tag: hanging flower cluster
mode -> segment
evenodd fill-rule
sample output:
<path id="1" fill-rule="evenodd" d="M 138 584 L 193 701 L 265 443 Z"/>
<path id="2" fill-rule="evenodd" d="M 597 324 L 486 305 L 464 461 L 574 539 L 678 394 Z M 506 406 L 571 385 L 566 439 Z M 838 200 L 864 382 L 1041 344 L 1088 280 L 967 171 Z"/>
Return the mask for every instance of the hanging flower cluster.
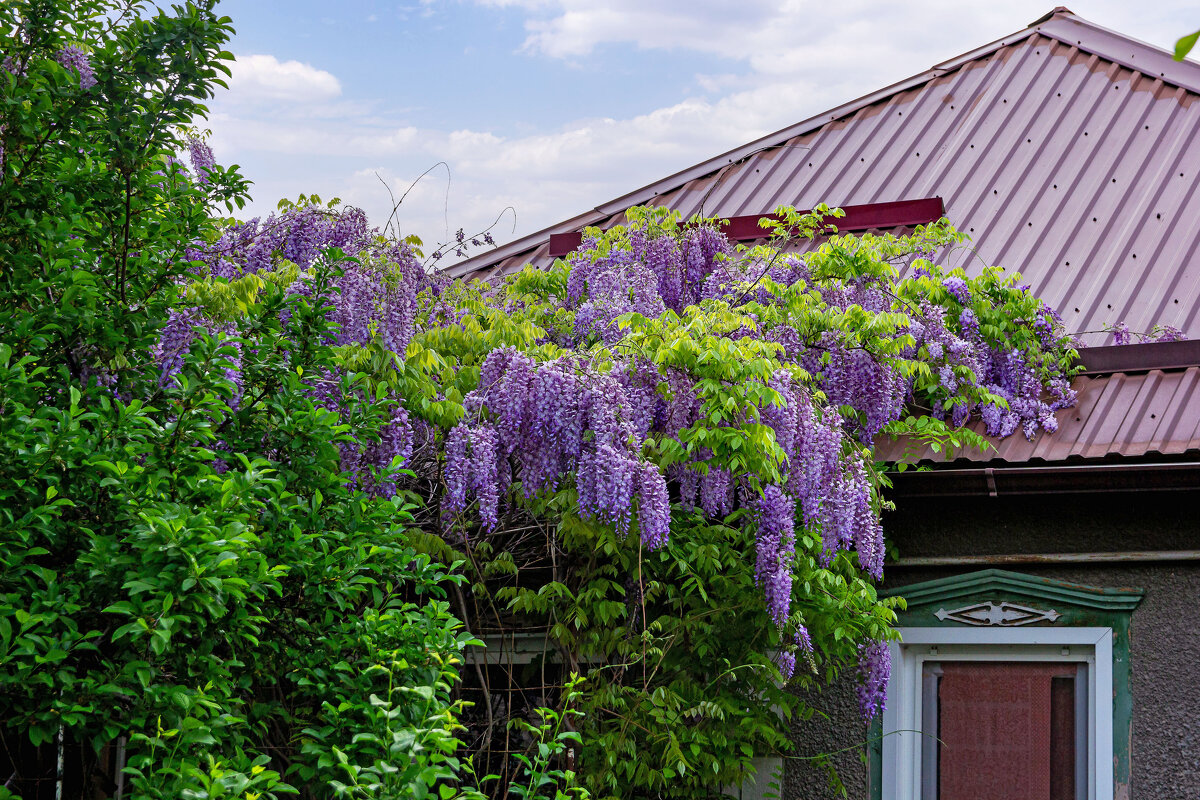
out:
<path id="1" fill-rule="evenodd" d="M 485 529 L 494 530 L 498 523 L 499 499 L 515 480 L 526 498 L 556 489 L 564 478 L 574 474 L 581 514 L 627 530 L 636 508 L 643 543 L 653 549 L 667 543 L 670 515 L 665 478 L 653 464 L 642 460 L 640 452 L 645 433 L 632 423 L 634 416 L 626 389 L 614 377 L 595 371 L 576 358 L 538 364 L 510 346 L 491 351 L 480 369 L 479 387 L 464 398 L 465 419 L 449 433 L 445 471 L 447 490 L 445 506 L 452 514 L 464 511 L 470 495 L 478 500 Z"/>
<path id="2" fill-rule="evenodd" d="M 288 293 L 309 294 L 307 274 L 324 251 L 335 247 L 356 258 L 342 262 L 328 314 L 338 327 L 336 339 L 326 344 L 344 347 L 378 347 L 402 360 L 416 328 L 417 292 L 429 282 L 410 247 L 388 241 L 369 226 L 365 214 L 358 208 L 333 209 L 303 202 L 266 218 L 229 225 L 215 242 L 195 244 L 185 256 L 196 265 L 195 278 L 208 282 L 207 307 L 191 306 L 175 310 L 162 332 L 157 353 L 164 383 L 178 371 L 184 354 L 201 330 L 227 336 L 240 354 L 238 320 L 222 314 L 220 299 L 228 296 L 228 287 L 251 275 L 285 281 Z M 397 490 L 393 481 L 377 477 L 397 459 L 408 460 L 415 444 L 413 422 L 400 397 L 393 392 L 382 398 L 394 405 L 390 421 L 372 440 L 341 442 L 342 466 L 362 488 L 389 497 Z M 342 392 L 342 373 L 304 376 L 316 404 L 348 418 L 351 404 L 380 400 Z M 211 150 L 201 139 L 190 139 L 190 157 L 196 180 L 202 183 L 213 162 Z M 227 376 L 236 388 L 231 406 L 235 408 L 243 391 L 239 357 L 232 360 Z"/>

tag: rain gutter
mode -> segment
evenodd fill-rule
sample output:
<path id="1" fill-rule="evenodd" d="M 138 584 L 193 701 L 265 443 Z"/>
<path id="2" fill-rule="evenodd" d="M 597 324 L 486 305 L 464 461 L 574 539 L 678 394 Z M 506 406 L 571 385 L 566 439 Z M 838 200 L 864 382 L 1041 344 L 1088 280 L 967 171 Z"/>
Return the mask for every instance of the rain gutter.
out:
<path id="1" fill-rule="evenodd" d="M 1192 462 L 1137 464 L 1122 463 L 1020 467 L 914 470 L 892 475 L 893 489 L 888 493 L 892 497 L 926 497 L 1026 495 L 1077 493 L 1156 491 L 1200 491 L 1200 462 Z"/>

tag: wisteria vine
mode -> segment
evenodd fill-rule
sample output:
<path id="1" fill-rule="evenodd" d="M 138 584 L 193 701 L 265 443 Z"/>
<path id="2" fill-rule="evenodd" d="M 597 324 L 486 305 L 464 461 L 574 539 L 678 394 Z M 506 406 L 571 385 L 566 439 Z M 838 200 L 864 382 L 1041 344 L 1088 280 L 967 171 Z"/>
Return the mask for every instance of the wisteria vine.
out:
<path id="1" fill-rule="evenodd" d="M 300 203 L 267 218 L 229 225 L 218 240 L 193 247 L 195 305 L 177 310 L 164 330 L 159 355 L 166 381 L 199 328 L 237 338 L 237 314 L 222 313 L 214 297 L 252 276 L 284 282 L 292 292 L 307 292 L 306 273 L 334 247 L 347 254 L 328 313 L 338 325 L 337 348 L 384 353 L 394 414 L 378 440 L 343 443 L 344 466 L 364 488 L 388 495 L 395 483 L 375 478 L 396 462 L 411 460 L 416 439 L 436 445 L 438 456 L 421 462 L 439 484 L 444 531 L 470 536 L 474 518 L 485 535 L 502 527 L 506 509 L 568 490 L 578 517 L 630 533 L 651 552 L 671 544 L 673 514 L 693 515 L 752 528 L 754 579 L 761 586 L 767 615 L 790 642 L 776 657 L 782 673 L 791 674 L 798 653 L 810 660 L 815 649 L 794 589 L 799 551 L 815 540 L 824 568 L 846 554 L 866 576 L 881 579 L 885 559 L 879 475 L 870 444 L 919 408 L 952 427 L 980 418 L 991 437 L 1055 430 L 1055 412 L 1075 402 L 1068 378 L 1074 352 L 1058 316 L 1009 276 L 993 268 L 974 278 L 938 264 L 938 252 L 962 238 L 942 223 L 907 237 L 835 237 L 803 254 L 784 241 L 736 250 L 713 222 L 682 223 L 662 209 L 633 209 L 626 228 L 588 233 L 581 248 L 548 270 L 527 270 L 502 285 L 452 283 L 423 271 L 411 247 L 392 243 L 370 228 L 362 211 Z M 863 643 L 861 709 L 871 717 L 884 703 L 886 643 Z M 308 376 L 314 402 L 333 411 L 368 398 L 343 396 L 338 375 Z M 201 143 L 192 145 L 192 170 L 201 181 L 212 157 Z M 776 237 L 815 222 L 793 214 Z"/>

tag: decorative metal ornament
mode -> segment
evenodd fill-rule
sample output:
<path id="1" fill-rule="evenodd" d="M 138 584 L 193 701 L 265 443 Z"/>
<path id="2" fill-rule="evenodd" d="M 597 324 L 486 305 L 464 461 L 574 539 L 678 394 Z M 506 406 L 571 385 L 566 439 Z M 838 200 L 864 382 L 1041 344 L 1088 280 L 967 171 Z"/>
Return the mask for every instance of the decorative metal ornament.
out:
<path id="1" fill-rule="evenodd" d="M 940 620 L 949 620 L 975 626 L 988 626 L 1011 627 L 1026 625 L 1044 621 L 1054 622 L 1062 616 L 1056 610 L 1044 610 L 1003 602 L 997 603 L 983 602 L 948 611 L 940 607 L 934 615 Z"/>

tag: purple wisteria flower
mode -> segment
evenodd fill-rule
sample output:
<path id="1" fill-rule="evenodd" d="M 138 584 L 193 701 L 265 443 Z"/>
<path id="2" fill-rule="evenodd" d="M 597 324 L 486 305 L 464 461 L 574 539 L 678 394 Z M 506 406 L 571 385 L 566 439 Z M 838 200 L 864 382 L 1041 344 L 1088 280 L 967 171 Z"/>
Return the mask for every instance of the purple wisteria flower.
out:
<path id="1" fill-rule="evenodd" d="M 1156 329 L 1157 336 L 1155 341 L 1160 342 L 1182 341 L 1187 339 L 1187 335 L 1180 329 L 1171 325 L 1163 325 Z"/>
<path id="2" fill-rule="evenodd" d="M 796 656 L 795 652 L 788 650 L 781 650 L 774 653 L 772 657 L 784 680 L 788 680 L 794 675 L 796 663 Z"/>
<path id="3" fill-rule="evenodd" d="M 75 71 L 79 77 L 81 89 L 87 90 L 96 85 L 97 81 L 88 55 L 77 46 L 71 45 L 61 49 L 55 53 L 54 57 L 57 62 L 66 69 Z"/>
<path id="4" fill-rule="evenodd" d="M 208 173 L 215 165 L 215 159 L 210 146 L 201 138 L 193 136 L 188 139 L 189 159 L 198 182 L 204 184 L 208 182 Z"/>
<path id="5" fill-rule="evenodd" d="M 943 279 L 943 287 L 961 304 L 966 305 L 970 300 L 970 291 L 965 279 L 956 275 L 951 275 Z"/>
<path id="6" fill-rule="evenodd" d="M 890 649 L 885 641 L 877 640 L 860 645 L 859 652 L 858 679 L 857 694 L 860 712 L 865 720 L 872 719 L 886 708 L 886 691 L 891 669 L 891 658 Z"/>

